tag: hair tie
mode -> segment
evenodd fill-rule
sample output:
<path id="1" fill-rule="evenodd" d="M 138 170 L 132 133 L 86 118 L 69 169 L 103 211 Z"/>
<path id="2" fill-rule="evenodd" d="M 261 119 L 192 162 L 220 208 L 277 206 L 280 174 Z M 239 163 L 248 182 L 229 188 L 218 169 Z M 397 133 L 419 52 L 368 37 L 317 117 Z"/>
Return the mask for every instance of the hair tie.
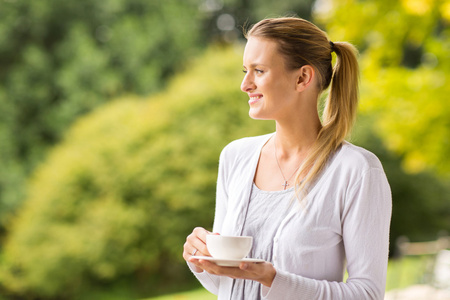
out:
<path id="1" fill-rule="evenodd" d="M 331 52 L 334 52 L 335 50 L 335 46 L 333 42 L 331 41 L 329 41 L 329 43 L 331 47 Z"/>

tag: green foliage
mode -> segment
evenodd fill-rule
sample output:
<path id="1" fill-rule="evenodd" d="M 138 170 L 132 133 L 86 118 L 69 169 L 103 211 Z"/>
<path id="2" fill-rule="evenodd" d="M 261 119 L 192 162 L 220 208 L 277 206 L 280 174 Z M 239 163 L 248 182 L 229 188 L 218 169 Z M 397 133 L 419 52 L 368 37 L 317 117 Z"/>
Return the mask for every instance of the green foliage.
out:
<path id="1" fill-rule="evenodd" d="M 403 156 L 403 165 L 410 172 L 429 170 L 437 171 L 447 177 L 450 173 L 450 162 L 448 158 L 450 151 L 450 103 L 447 96 L 450 92 L 450 64 L 447 56 L 450 51 L 450 0 L 405 0 L 394 2 L 389 0 L 349 1 L 331 1 L 318 1 L 316 15 L 325 25 L 332 41 L 345 40 L 355 43 L 362 51 L 361 59 L 362 73 L 362 110 L 372 114 L 376 114 L 375 129 L 382 137 L 385 145 Z"/>
<path id="2" fill-rule="evenodd" d="M 232 12 L 237 19 L 239 24 L 250 23 L 249 25 L 257 22 L 264 18 L 285 16 L 290 15 L 297 15 L 307 19 L 311 19 L 311 13 L 314 2 L 313 0 L 305 0 L 301 1 L 293 0 L 276 1 L 266 0 L 252 0 L 248 1 L 232 0 L 224 0 L 224 10 Z"/>
<path id="3" fill-rule="evenodd" d="M 181 68 L 184 61 L 198 49 L 202 15 L 198 13 L 198 2 L 181 0 L 150 1 L 143 0 L 67 1 L 46 0 L 42 1 L 2 1 L 0 12 L 0 94 L 0 154 L 2 158 L 0 165 L 0 234 L 9 216 L 22 201 L 24 194 L 25 178 L 43 158 L 49 146 L 57 142 L 71 123 L 78 117 L 114 97 L 128 93 L 147 94 L 159 90 L 173 73 Z"/>
<path id="4" fill-rule="evenodd" d="M 246 97 L 239 89 L 241 57 L 242 50 L 229 49 L 225 51 L 213 48 L 185 74 L 173 80 L 167 91 L 146 100 L 127 98 L 107 105 L 79 121 L 69 132 L 62 143 L 52 151 L 46 163 L 39 168 L 31 180 L 28 198 L 18 217 L 13 223 L 4 251 L 0 282 L 14 295 L 48 298 L 79 298 L 91 294 L 100 286 L 110 286 L 126 280 L 132 295 L 149 295 L 172 288 L 175 283 L 194 281 L 181 256 L 182 246 L 187 235 L 195 226 L 210 226 L 213 219 L 216 172 L 219 153 L 226 143 L 245 134 L 251 135 L 269 131 L 272 125 L 264 122 L 253 124 L 247 114 Z"/>

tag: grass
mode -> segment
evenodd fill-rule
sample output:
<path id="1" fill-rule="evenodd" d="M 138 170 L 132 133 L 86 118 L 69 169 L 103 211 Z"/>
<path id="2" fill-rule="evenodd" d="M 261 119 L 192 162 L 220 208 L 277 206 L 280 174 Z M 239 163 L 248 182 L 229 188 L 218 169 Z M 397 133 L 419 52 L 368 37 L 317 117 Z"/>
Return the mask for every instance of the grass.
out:
<path id="1" fill-rule="evenodd" d="M 217 296 L 213 295 L 203 288 L 187 292 L 173 294 L 146 299 L 149 300 L 216 300 Z"/>
<path id="2" fill-rule="evenodd" d="M 422 283 L 430 283 L 430 272 L 433 261 L 433 258 L 429 256 L 418 256 L 416 257 L 408 257 L 398 260 L 390 260 L 388 267 L 387 276 L 386 291 L 394 289 L 404 288 L 411 285 Z M 147 299 L 148 300 L 213 300 L 218 298 L 204 289 L 200 288 L 192 291 L 161 296 Z"/>
<path id="3" fill-rule="evenodd" d="M 416 284 L 430 284 L 432 279 L 432 271 L 434 260 L 434 256 L 412 256 L 397 260 L 390 260 L 388 267 L 386 287 L 387 292 L 389 290 L 403 288 Z"/>

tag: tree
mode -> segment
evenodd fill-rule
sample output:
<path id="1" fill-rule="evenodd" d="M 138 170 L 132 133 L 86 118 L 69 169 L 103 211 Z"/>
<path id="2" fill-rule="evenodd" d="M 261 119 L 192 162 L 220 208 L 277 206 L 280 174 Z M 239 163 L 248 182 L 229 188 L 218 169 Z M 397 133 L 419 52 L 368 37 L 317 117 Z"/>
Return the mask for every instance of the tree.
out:
<path id="1" fill-rule="evenodd" d="M 0 65 L 0 110 L 2 114 L 0 123 L 0 236 L 9 217 L 20 204 L 26 193 L 24 188 L 27 175 L 44 159 L 47 148 L 59 141 L 64 132 L 76 118 L 113 98 L 130 93 L 143 95 L 155 92 L 162 88 L 169 77 L 183 66 L 186 59 L 202 46 L 199 29 L 203 18 L 198 12 L 198 1 L 182 1 L 178 0 L 150 1 L 141 0 L 71 1 L 44 0 L 40 1 L 2 1 L 0 12 Z"/>
<path id="2" fill-rule="evenodd" d="M 415 173 L 426 170 L 436 171 L 446 178 L 450 175 L 450 162 L 448 158 L 450 151 L 450 103 L 446 97 L 450 92 L 449 78 L 450 74 L 450 64 L 448 60 L 450 29 L 450 1 L 446 0 L 427 1 L 423 0 L 406 0 L 395 2 L 386 0 L 344 1 L 323 0 L 316 3 L 316 18 L 325 24 L 332 41 L 345 40 L 355 43 L 361 51 L 362 81 L 361 93 L 362 97 L 361 106 L 364 111 L 378 116 L 375 121 L 375 131 L 381 136 L 386 147 L 403 156 L 403 164 L 406 170 Z"/>

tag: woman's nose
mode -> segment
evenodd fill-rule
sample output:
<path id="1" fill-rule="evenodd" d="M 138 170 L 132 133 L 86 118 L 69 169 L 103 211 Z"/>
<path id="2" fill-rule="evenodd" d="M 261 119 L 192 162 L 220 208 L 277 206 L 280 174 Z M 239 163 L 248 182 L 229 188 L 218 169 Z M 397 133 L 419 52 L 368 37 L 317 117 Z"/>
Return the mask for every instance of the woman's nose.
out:
<path id="1" fill-rule="evenodd" d="M 245 74 L 245 75 L 241 84 L 241 89 L 242 91 L 247 93 L 248 92 L 254 90 L 256 86 L 255 86 L 254 82 L 251 77 L 249 73 Z"/>

